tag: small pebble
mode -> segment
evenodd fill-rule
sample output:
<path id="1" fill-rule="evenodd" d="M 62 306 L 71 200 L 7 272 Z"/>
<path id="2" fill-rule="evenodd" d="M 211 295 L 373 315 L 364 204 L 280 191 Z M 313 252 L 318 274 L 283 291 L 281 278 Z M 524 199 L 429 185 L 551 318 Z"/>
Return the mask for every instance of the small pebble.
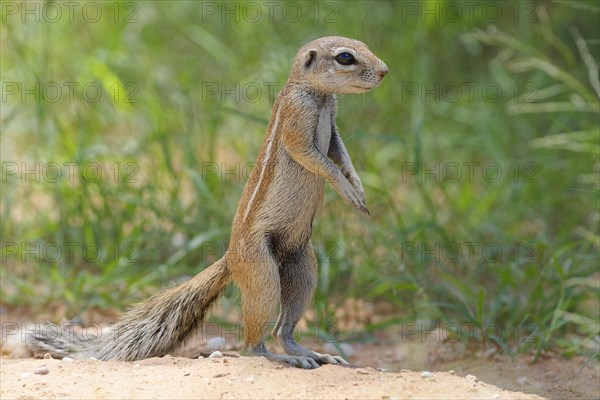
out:
<path id="1" fill-rule="evenodd" d="M 61 360 L 64 362 L 73 362 L 74 360 L 74 359 L 69 357 L 65 357 Z"/>
<path id="2" fill-rule="evenodd" d="M 477 382 L 477 377 L 473 375 L 469 375 L 471 374 L 465 376 L 465 379 L 472 382 Z"/>
<path id="3" fill-rule="evenodd" d="M 30 375 L 30 373 L 26 372 L 25 372 L 21 374 L 20 379 L 24 379 L 29 377 Z"/>
<path id="4" fill-rule="evenodd" d="M 53 359 L 53 358 L 50 353 L 45 353 L 43 357 L 43 359 Z"/>
<path id="5" fill-rule="evenodd" d="M 136 369 L 140 367 L 140 365 L 139 364 L 135 364 L 134 363 L 133 368 L 137 368 Z"/>
<path id="6" fill-rule="evenodd" d="M 93 361 L 97 361 L 99 360 L 95 357 L 89 357 L 89 360 Z"/>
<path id="7" fill-rule="evenodd" d="M 245 380 L 248 382 L 253 382 L 255 381 L 255 377 L 251 377 L 253 376 L 249 377 Z"/>
<path id="8" fill-rule="evenodd" d="M 210 359 L 217 358 L 222 358 L 224 357 L 222 353 L 219 351 L 215 351 L 211 353 L 208 358 Z"/>
<path id="9" fill-rule="evenodd" d="M 455 371 L 454 370 L 450 370 L 447 372 L 451 375 L 455 375 Z"/>
<path id="10" fill-rule="evenodd" d="M 428 371 L 423 371 L 420 376 L 422 377 L 420 378 L 428 378 L 433 377 L 434 374 Z"/>
<path id="11" fill-rule="evenodd" d="M 45 375 L 49 373 L 49 369 L 46 367 L 39 367 L 41 368 L 37 368 L 34 372 L 34 374 Z"/>

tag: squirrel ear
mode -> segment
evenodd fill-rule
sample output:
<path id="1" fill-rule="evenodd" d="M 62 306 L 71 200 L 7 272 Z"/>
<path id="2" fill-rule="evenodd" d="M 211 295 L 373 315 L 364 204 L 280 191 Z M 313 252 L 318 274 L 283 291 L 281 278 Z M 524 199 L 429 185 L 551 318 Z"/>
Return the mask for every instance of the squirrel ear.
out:
<path id="1" fill-rule="evenodd" d="M 309 68 L 310 66 L 313 62 L 316 56 L 316 52 L 317 53 L 315 49 L 308 49 L 303 55 L 303 63 L 306 68 Z"/>

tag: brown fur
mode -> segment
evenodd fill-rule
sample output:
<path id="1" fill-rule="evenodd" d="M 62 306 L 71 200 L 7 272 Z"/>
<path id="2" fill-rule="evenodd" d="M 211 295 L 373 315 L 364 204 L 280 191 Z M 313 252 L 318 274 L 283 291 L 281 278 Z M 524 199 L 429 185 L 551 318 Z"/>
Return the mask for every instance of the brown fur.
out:
<path id="1" fill-rule="evenodd" d="M 32 346 L 39 352 L 49 351 L 55 355 L 93 356 L 102 359 L 132 360 L 168 354 L 199 328 L 210 305 L 215 301 L 231 279 L 240 288 L 246 345 L 252 353 L 305 368 L 314 368 L 320 363 L 345 364 L 343 359 L 313 352 L 300 347 L 292 337 L 294 327 L 310 302 L 316 283 L 316 260 L 310 241 L 313 220 L 322 202 L 325 181 L 329 181 L 336 192 L 348 203 L 363 213 L 367 213 L 363 188 L 336 128 L 336 93 L 363 93 L 378 85 L 387 71 L 385 64 L 371 53 L 362 42 L 341 37 L 325 37 L 309 43 L 298 50 L 289 78 L 275 102 L 266 135 L 255 166 L 244 189 L 233 223 L 229 249 L 221 260 L 178 287 L 164 291 L 127 311 L 119 323 L 116 336 L 104 337 L 92 343 L 57 343 L 38 336 Z M 266 350 L 264 341 L 272 315 L 280 302 L 281 309 L 274 333 L 281 341 L 288 356 L 276 356 Z M 357 63 L 343 65 L 334 58 L 344 52 L 352 54 Z"/>

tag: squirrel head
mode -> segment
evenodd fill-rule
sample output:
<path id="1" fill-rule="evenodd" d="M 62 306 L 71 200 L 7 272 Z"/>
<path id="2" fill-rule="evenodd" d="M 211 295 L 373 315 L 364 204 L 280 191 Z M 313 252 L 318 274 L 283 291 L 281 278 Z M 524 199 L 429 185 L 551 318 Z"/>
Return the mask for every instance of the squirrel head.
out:
<path id="1" fill-rule="evenodd" d="M 383 78 L 388 72 L 386 64 L 374 55 L 365 44 L 357 40 L 335 36 L 330 36 L 317 39 L 303 46 L 297 53 L 290 78 L 292 80 L 301 82 L 305 85 L 310 85 L 322 92 L 343 94 L 354 93 L 363 93 L 368 91 L 380 84 Z"/>

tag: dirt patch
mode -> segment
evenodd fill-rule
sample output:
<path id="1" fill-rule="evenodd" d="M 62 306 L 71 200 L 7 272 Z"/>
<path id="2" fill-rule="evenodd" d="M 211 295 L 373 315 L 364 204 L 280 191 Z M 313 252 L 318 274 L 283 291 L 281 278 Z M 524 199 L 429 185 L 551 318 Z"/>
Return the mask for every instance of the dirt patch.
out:
<path id="1" fill-rule="evenodd" d="M 527 399 L 531 398 L 570 399 L 600 399 L 600 369 L 598 361 L 577 357 L 568 360 L 553 353 L 544 353 L 534 365 L 532 354 L 520 354 L 512 360 L 504 354 L 495 352 L 493 347 L 474 350 L 464 343 L 449 343 L 442 340 L 399 340 L 402 336 L 393 329 L 370 335 L 360 342 L 341 344 L 354 368 L 323 366 L 315 370 L 302 370 L 271 363 L 263 358 L 231 357 L 216 359 L 198 358 L 200 354 L 208 355 L 218 336 L 211 335 L 209 324 L 184 347 L 173 353 L 173 357 L 154 358 L 135 362 L 105 362 L 89 360 L 62 361 L 56 360 L 14 359 L 29 356 L 26 352 L 14 350 L 23 347 L 3 343 L 0 363 L 1 399 L 66 398 L 290 398 L 368 398 L 373 399 L 438 398 L 449 399 L 486 398 Z M 236 353 L 243 342 L 228 337 L 215 343 L 225 352 Z M 313 350 L 335 353 L 336 346 L 305 338 L 303 345 Z M 21 322 L 34 319 L 27 316 L 4 315 L 3 321 Z M 281 353 L 282 349 L 275 343 L 268 343 L 269 349 Z M 3 337 L 21 338 L 20 333 L 9 334 L 3 329 Z M 47 374 L 35 374 L 43 367 L 48 369 Z"/>
<path id="2" fill-rule="evenodd" d="M 185 358 L 198 353 L 209 354 L 204 343 L 193 341 L 176 353 L 187 357 L 168 356 L 133 362 L 106 362 L 91 360 L 64 361 L 49 359 L 11 359 L 4 357 L 0 360 L 1 398 L 94 398 L 98 399 L 119 398 L 301 398 L 379 399 L 432 398 L 454 399 L 481 398 L 531 399 L 536 398 L 565 399 L 591 399 L 600 397 L 600 370 L 596 361 L 588 363 L 582 358 L 567 360 L 555 355 L 545 355 L 537 364 L 531 364 L 531 357 L 522 354 L 513 361 L 498 354 L 491 355 L 486 352 L 466 355 L 458 347 L 445 344 L 431 346 L 426 343 L 378 344 L 355 344 L 342 346 L 355 353 L 349 358 L 355 367 L 323 366 L 315 370 L 302 370 L 272 363 L 262 358 L 231 356 L 215 359 L 201 358 Z M 47 374 L 35 374 L 43 369 L 47 368 Z"/>
<path id="3" fill-rule="evenodd" d="M 424 375 L 420 372 L 384 372 L 371 368 L 349 368 L 326 366 L 313 370 L 303 370 L 274 364 L 263 358 L 248 357 L 213 359 L 187 359 L 176 357 L 163 357 L 134 362 L 105 362 L 86 360 L 77 360 L 69 362 L 54 360 L 13 360 L 3 359 L 1 363 L 2 398 L 62 398 L 97 399 L 120 398 L 137 399 L 180 398 L 285 398 L 346 399 L 439 398 L 538 399 L 538 396 L 504 390 L 480 381 L 474 377 L 462 377 L 446 372 L 438 372 Z M 35 370 L 48 373 L 36 375 Z"/>
<path id="4" fill-rule="evenodd" d="M 455 346 L 444 343 L 431 346 L 426 343 L 412 343 L 377 345 L 355 345 L 356 354 L 351 360 L 358 365 L 373 365 L 393 371 L 401 367 L 413 370 L 444 371 L 453 371 L 459 376 L 473 375 L 482 381 L 510 391 L 521 391 L 525 393 L 533 393 L 549 399 L 600 399 L 600 367 L 597 361 L 581 357 L 567 359 L 551 352 L 544 353 L 536 363 L 532 363 L 534 354 L 519 354 L 512 359 L 505 355 L 493 352 L 491 348 L 486 351 L 467 351 L 460 345 Z"/>

